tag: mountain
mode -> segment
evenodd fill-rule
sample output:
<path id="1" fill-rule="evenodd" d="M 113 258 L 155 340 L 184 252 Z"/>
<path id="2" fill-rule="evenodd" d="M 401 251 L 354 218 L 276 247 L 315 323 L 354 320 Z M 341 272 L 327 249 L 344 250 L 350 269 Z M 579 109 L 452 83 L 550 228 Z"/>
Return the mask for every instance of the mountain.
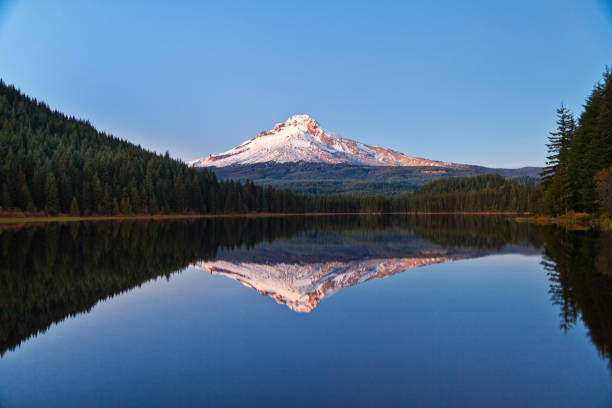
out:
<path id="1" fill-rule="evenodd" d="M 253 180 L 256 184 L 291 190 L 298 193 L 309 193 L 323 194 L 346 193 L 365 195 L 374 193 L 393 194 L 411 190 L 441 177 L 466 177 L 484 174 L 498 174 L 507 178 L 518 178 L 527 182 L 535 182 L 542 169 L 538 167 L 526 167 L 515 169 L 491 168 L 431 160 L 409 156 L 386 148 L 367 145 L 353 140 L 340 137 L 322 127 L 309 115 L 296 115 L 234 148 L 226 152 L 190 162 L 190 167 L 212 169 L 220 180 Z"/>
<path id="2" fill-rule="evenodd" d="M 221 154 L 214 154 L 204 159 L 194 160 L 188 164 L 193 167 L 221 167 L 271 162 L 278 163 L 293 163 L 298 162 L 340 164 L 371 166 L 416 166 L 439 167 L 461 167 L 461 165 L 413 157 L 382 147 L 367 145 L 353 140 L 340 137 L 320 126 L 314 119 L 307 115 L 294 115 L 283 123 L 279 123 L 271 130 L 262 132 L 238 146 Z"/>

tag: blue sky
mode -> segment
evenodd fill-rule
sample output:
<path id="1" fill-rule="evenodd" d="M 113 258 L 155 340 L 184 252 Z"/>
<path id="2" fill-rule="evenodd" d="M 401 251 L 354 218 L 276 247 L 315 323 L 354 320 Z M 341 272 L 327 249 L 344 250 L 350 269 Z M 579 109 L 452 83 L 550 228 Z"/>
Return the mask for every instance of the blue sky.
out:
<path id="1" fill-rule="evenodd" d="M 554 125 L 554 110 L 562 101 L 577 113 L 607 64 L 612 64 L 612 9 L 610 0 L 473 1 L 401 2 L 264 1 L 180 2 L 142 1 L 0 1 L 0 76 L 8 83 L 66 113 L 90 120 L 97 128 L 160 152 L 168 150 L 173 156 L 189 160 L 224 151 L 297 113 L 307 113 L 341 136 L 427 158 L 502 167 L 543 164 L 547 133 Z"/>

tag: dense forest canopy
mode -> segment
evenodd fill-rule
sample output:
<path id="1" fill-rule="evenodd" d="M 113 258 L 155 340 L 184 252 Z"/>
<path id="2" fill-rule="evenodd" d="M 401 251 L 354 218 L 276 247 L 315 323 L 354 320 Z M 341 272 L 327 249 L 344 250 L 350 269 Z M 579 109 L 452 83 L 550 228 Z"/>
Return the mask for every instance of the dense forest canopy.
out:
<path id="1" fill-rule="evenodd" d="M 257 211 L 268 212 L 300 212 L 304 210 L 301 198 L 293 193 L 258 187 L 252 183 L 218 182 L 213 172 L 192 170 L 183 162 L 145 150 L 141 147 L 96 130 L 90 123 L 70 117 L 51 109 L 45 104 L 22 94 L 16 89 L 0 81 L 0 158 L 0 206 L 4 209 L 17 209 L 31 213 L 86 215 L 181 213 L 219 213 Z"/>
<path id="2" fill-rule="evenodd" d="M 612 217 L 612 69 L 607 68 L 601 81 L 597 83 L 590 95 L 586 100 L 584 109 L 577 122 L 571 112 L 562 105 L 557 111 L 557 129 L 549 136 L 547 165 L 543 174 L 544 193 L 543 208 L 547 214 L 557 215 L 573 211 L 582 211 Z"/>
<path id="3" fill-rule="evenodd" d="M 381 195 L 360 197 L 348 195 L 306 196 L 306 207 L 328 212 L 471 212 L 506 211 L 521 212 L 534 211 L 538 209 L 542 192 L 538 185 L 527 184 L 514 180 L 506 179 L 499 175 L 480 175 L 464 178 L 443 178 L 424 185 L 413 192 L 395 195 L 390 197 Z"/>

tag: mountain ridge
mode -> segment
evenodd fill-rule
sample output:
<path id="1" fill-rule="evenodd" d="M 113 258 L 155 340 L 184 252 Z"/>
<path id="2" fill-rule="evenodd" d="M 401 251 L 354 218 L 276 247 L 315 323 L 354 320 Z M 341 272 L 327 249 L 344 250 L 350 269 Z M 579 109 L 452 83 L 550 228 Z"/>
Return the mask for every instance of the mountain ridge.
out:
<path id="1" fill-rule="evenodd" d="M 261 132 L 254 137 L 227 151 L 219 154 L 212 154 L 206 158 L 199 159 L 189 162 L 190 167 L 226 167 L 236 165 L 248 165 L 267 162 L 282 163 L 293 163 L 300 162 L 373 166 L 407 167 L 418 166 L 460 168 L 465 165 L 410 156 L 394 150 L 378 146 L 370 145 L 353 140 L 341 137 L 330 131 L 321 127 L 318 122 L 308 115 L 302 114 L 293 116 L 284 122 L 278 123 L 270 130 Z"/>

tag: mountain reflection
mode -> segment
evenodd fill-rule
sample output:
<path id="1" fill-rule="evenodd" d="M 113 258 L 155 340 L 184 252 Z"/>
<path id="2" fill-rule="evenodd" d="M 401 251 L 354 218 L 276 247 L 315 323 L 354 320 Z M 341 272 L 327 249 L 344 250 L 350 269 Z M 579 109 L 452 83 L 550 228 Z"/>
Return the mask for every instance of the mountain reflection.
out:
<path id="1" fill-rule="evenodd" d="M 221 251 L 214 260 L 193 263 L 194 267 L 231 278 L 284 305 L 295 311 L 308 312 L 314 309 L 322 299 L 348 287 L 374 279 L 384 278 L 412 268 L 439 263 L 484 256 L 496 253 L 513 253 L 536 254 L 540 252 L 525 242 L 493 249 L 482 249 L 467 247 L 444 247 L 421 238 L 405 225 L 374 231 L 366 229 L 346 231 L 303 233 L 291 239 L 281 239 L 271 243 L 262 243 L 248 250 Z"/>
<path id="2" fill-rule="evenodd" d="M 561 308 L 561 329 L 568 331 L 579 318 L 585 322 L 592 340 L 608 360 L 612 349 L 612 239 L 610 234 L 591 232 L 569 232 L 554 228 L 515 223 L 496 216 L 396 216 L 335 216 L 205 219 L 182 221 L 96 222 L 0 227 L 0 355 L 17 346 L 25 340 L 70 316 L 89 311 L 97 302 L 129 290 L 155 278 L 170 275 L 191 266 L 229 277 L 299 312 L 312 311 L 325 298 L 342 289 L 374 279 L 381 279 L 419 266 L 505 253 L 543 254 L 543 263 L 549 274 L 551 300 Z"/>

